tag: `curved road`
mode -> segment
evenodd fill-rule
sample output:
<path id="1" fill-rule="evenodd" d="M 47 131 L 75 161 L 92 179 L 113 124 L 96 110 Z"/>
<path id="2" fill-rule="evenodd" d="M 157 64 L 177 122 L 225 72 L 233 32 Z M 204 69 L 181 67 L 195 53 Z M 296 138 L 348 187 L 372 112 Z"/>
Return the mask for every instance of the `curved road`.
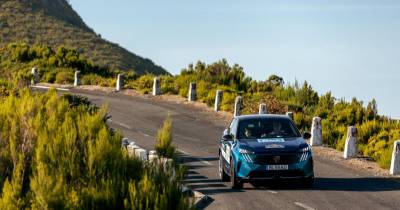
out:
<path id="1" fill-rule="evenodd" d="M 381 178 L 375 178 L 370 174 L 346 168 L 333 162 L 319 157 L 315 157 L 316 185 L 311 189 L 304 188 L 294 183 L 273 183 L 263 186 L 253 186 L 245 183 L 243 190 L 233 190 L 225 183 L 219 182 L 217 169 L 218 165 L 218 139 L 228 122 L 213 117 L 212 113 L 200 112 L 195 107 L 162 101 L 149 97 L 133 97 L 115 93 L 108 94 L 103 92 L 78 90 L 74 89 L 72 93 L 85 96 L 98 105 L 109 104 L 109 113 L 112 117 L 109 123 L 113 128 L 121 130 L 125 136 L 132 139 L 138 144 L 147 149 L 153 148 L 157 131 L 169 112 L 172 116 L 174 121 L 173 128 L 173 137 L 190 170 L 185 184 L 211 197 L 201 208 L 210 209 L 224 209 L 228 210 L 239 209 L 332 209 L 400 209 L 400 180 L 392 180 Z"/>

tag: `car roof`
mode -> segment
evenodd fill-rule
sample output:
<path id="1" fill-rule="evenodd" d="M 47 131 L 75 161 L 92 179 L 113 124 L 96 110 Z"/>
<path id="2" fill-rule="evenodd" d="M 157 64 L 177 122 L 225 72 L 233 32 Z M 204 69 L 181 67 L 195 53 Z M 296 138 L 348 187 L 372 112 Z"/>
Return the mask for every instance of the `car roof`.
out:
<path id="1" fill-rule="evenodd" d="M 272 114 L 252 114 L 250 115 L 244 115 L 236 116 L 235 118 L 239 120 L 256 119 L 288 119 L 292 119 L 286 115 Z"/>

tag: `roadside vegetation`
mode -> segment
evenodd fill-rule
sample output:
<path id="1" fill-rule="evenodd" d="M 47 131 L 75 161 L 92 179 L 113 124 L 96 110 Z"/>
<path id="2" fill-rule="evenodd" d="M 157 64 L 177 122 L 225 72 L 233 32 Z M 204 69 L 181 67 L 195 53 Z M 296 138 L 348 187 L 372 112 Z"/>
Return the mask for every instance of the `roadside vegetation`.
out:
<path id="1" fill-rule="evenodd" d="M 197 83 L 197 94 L 198 100 L 212 106 L 214 105 L 216 90 L 224 90 L 221 110 L 231 112 L 233 111 L 235 97 L 241 95 L 244 99 L 244 114 L 257 113 L 259 102 L 267 103 L 269 113 L 284 113 L 288 111 L 294 112 L 294 120 L 301 130 L 308 132 L 311 128 L 311 121 L 314 116 L 320 116 L 323 120 L 323 139 L 324 143 L 339 150 L 343 150 L 348 126 L 356 125 L 358 129 L 359 142 L 358 146 L 360 155 L 370 157 L 379 163 L 381 167 L 388 168 L 390 164 L 391 154 L 394 141 L 400 138 L 400 126 L 397 121 L 378 115 L 377 103 L 373 98 L 368 104 L 354 98 L 350 101 L 336 98 L 329 92 L 323 94 L 317 93 L 307 81 L 302 82 L 286 83 L 283 78 L 273 74 L 264 80 L 255 80 L 247 76 L 242 67 L 236 64 L 231 66 L 226 60 L 221 60 L 214 63 L 208 64 L 199 61 L 183 69 L 179 75 L 160 75 L 162 94 L 176 94 L 187 98 L 189 83 L 193 81 Z M 113 71 L 95 66 L 80 56 L 78 52 L 62 47 L 56 50 L 43 46 L 30 46 L 23 44 L 11 44 L 1 50 L 1 59 L 0 68 L 9 70 L 0 71 L 1 78 L 5 78 L 0 82 L 0 94 L 8 94 L 8 90 L 2 87 L 9 86 L 17 86 L 23 84 L 26 78 L 30 78 L 30 71 L 33 66 L 37 66 L 40 70 L 40 82 L 61 83 L 71 84 L 73 80 L 73 73 L 77 70 L 82 71 L 82 83 L 88 85 L 96 85 L 114 87 L 116 75 L 121 71 Z M 125 88 L 131 88 L 146 94 L 151 92 L 155 75 L 149 74 L 138 76 L 132 71 L 124 72 L 125 78 Z M 11 83 L 7 81 L 15 81 Z"/>
<path id="2" fill-rule="evenodd" d="M 70 95 L 58 96 L 56 91 L 52 90 L 45 94 L 41 93 L 33 93 L 26 89 L 17 91 L 7 88 L 8 84 L 3 82 L 1 87 L 7 89 L 0 97 L 0 201 L 1 209 L 169 209 L 190 209 L 190 201 L 181 191 L 182 169 L 174 173 L 172 168 L 166 168 L 158 164 L 149 164 L 128 156 L 128 152 L 121 148 L 121 133 L 112 131 L 106 124 L 107 107 L 98 108 L 90 104 L 87 99 Z"/>

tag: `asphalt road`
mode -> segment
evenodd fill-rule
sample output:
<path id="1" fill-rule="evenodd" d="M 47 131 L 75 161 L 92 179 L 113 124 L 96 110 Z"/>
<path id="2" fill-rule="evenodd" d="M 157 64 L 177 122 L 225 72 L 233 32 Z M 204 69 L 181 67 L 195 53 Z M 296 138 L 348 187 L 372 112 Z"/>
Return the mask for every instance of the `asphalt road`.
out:
<path id="1" fill-rule="evenodd" d="M 311 189 L 307 189 L 296 183 L 276 182 L 260 186 L 253 186 L 245 183 L 243 190 L 231 190 L 228 183 L 220 182 L 218 176 L 218 140 L 227 124 L 224 120 L 215 120 L 212 113 L 199 112 L 196 108 L 191 106 L 161 101 L 150 98 L 124 96 L 123 94 L 75 90 L 71 92 L 88 97 L 91 101 L 98 105 L 109 104 L 109 113 L 112 117 L 109 123 L 113 128 L 121 130 L 125 136 L 132 139 L 141 146 L 147 149 L 153 148 L 158 129 L 169 112 L 173 118 L 173 138 L 179 150 L 184 154 L 189 169 L 189 174 L 185 182 L 188 186 L 211 197 L 201 208 L 210 209 L 225 209 L 229 210 L 238 209 L 331 209 L 400 209 L 400 180 L 390 180 L 382 178 L 374 178 L 371 174 L 347 168 L 332 161 L 326 160 L 315 156 L 315 165 L 316 185 Z"/>

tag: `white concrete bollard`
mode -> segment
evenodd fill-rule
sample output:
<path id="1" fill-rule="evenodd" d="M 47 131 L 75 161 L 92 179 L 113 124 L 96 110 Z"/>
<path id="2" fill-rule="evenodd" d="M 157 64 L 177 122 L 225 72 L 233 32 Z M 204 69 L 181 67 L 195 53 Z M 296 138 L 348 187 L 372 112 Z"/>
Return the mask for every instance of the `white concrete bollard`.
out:
<path id="1" fill-rule="evenodd" d="M 148 156 L 149 162 L 153 162 L 153 161 L 158 159 L 158 156 L 156 151 L 154 150 L 150 151 L 149 150 L 149 155 Z"/>
<path id="2" fill-rule="evenodd" d="M 80 71 L 76 71 L 75 74 L 74 82 L 74 86 L 76 87 L 80 85 Z"/>
<path id="3" fill-rule="evenodd" d="M 322 144 L 322 119 L 319 117 L 314 117 L 312 121 L 311 134 L 310 145 L 313 146 L 321 146 Z"/>
<path id="4" fill-rule="evenodd" d="M 393 175 L 400 175 L 400 140 L 398 140 L 394 142 L 394 144 L 392 156 L 390 170 L 390 174 Z"/>
<path id="5" fill-rule="evenodd" d="M 234 116 L 240 116 L 241 114 L 242 109 L 243 105 L 243 98 L 241 96 L 237 96 L 235 100 L 234 112 Z"/>
<path id="6" fill-rule="evenodd" d="M 267 105 L 264 103 L 263 103 L 259 105 L 259 114 L 267 114 L 268 113 L 267 109 Z"/>
<path id="7" fill-rule="evenodd" d="M 39 81 L 39 72 L 38 68 L 34 67 L 33 69 L 32 67 L 31 74 L 32 72 L 32 77 L 31 84 L 34 85 L 38 83 Z"/>
<path id="8" fill-rule="evenodd" d="M 346 159 L 352 158 L 357 156 L 357 129 L 355 126 L 351 126 L 348 128 L 348 132 L 347 137 L 345 143 L 344 156 L 342 156 Z"/>
<path id="9" fill-rule="evenodd" d="M 160 79 L 157 77 L 155 77 L 153 83 L 153 90 L 152 95 L 154 96 L 161 95 L 161 90 Z"/>
<path id="10" fill-rule="evenodd" d="M 195 82 L 191 82 L 189 85 L 188 101 L 192 101 L 191 102 L 198 100 L 197 99 L 196 83 Z"/>
<path id="11" fill-rule="evenodd" d="M 286 115 L 293 120 L 294 120 L 294 116 L 293 112 L 287 112 Z"/>
<path id="12" fill-rule="evenodd" d="M 222 100 L 223 95 L 223 91 L 221 90 L 217 90 L 216 93 L 215 103 L 214 110 L 216 111 L 220 111 L 220 107 Z"/>
<path id="13" fill-rule="evenodd" d="M 116 91 L 120 91 L 122 90 L 124 85 L 123 84 L 123 76 L 122 74 L 118 74 L 117 78 L 116 87 Z"/>
<path id="14" fill-rule="evenodd" d="M 128 151 L 129 158 L 130 157 L 134 157 L 135 155 L 135 150 L 137 149 L 141 149 L 140 147 L 131 142 L 127 147 Z"/>
<path id="15" fill-rule="evenodd" d="M 139 159 L 143 161 L 147 161 L 148 160 L 147 151 L 145 149 L 139 148 L 137 149 L 135 149 L 135 156 L 139 158 Z"/>

